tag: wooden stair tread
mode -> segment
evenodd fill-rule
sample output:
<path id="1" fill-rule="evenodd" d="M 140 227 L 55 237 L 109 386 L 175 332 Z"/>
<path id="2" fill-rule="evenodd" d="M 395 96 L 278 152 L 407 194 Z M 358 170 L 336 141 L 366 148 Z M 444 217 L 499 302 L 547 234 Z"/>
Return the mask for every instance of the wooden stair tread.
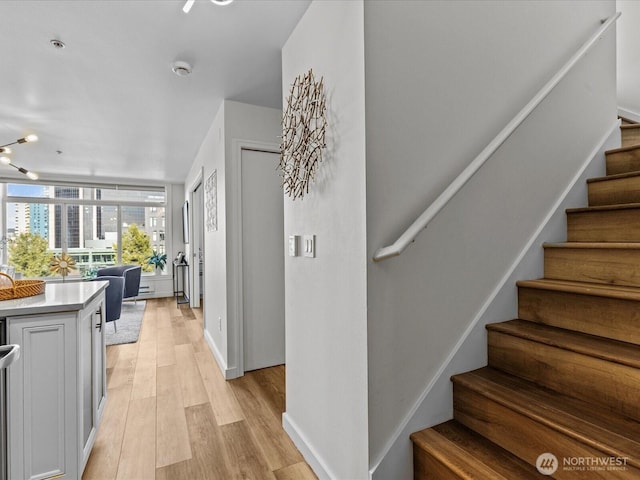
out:
<path id="1" fill-rule="evenodd" d="M 602 177 L 596 177 L 587 179 L 587 184 L 600 182 L 613 180 L 629 178 L 640 177 L 640 171 L 635 171 L 633 172 L 629 172 L 611 175 L 606 176 Z"/>
<path id="2" fill-rule="evenodd" d="M 640 466 L 640 441 L 640 423 L 634 420 L 592 405 L 587 402 L 558 394 L 516 377 L 485 366 L 484 368 L 453 376 L 452 381 L 456 384 L 479 393 L 487 398 L 535 421 L 602 452 L 606 455 L 629 457 L 628 463 L 637 467 Z"/>
<path id="3" fill-rule="evenodd" d="M 631 145 L 629 146 L 621 147 L 605 151 L 605 155 L 613 154 L 622 152 L 633 151 L 633 150 L 640 149 L 640 145 Z"/>
<path id="4" fill-rule="evenodd" d="M 412 434 L 411 439 L 415 445 L 435 458 L 460 478 L 467 479 L 484 479 L 511 480 L 515 478 L 525 480 L 542 478 L 533 467 L 492 442 L 453 420 Z"/>
<path id="5" fill-rule="evenodd" d="M 567 214 L 574 213 L 582 213 L 607 211 L 630 210 L 636 209 L 640 209 L 640 203 L 630 203 L 626 204 L 622 204 L 602 205 L 586 207 L 581 207 L 565 209 Z"/>
<path id="6" fill-rule="evenodd" d="M 536 280 L 525 280 L 517 282 L 517 286 L 546 290 L 566 292 L 593 296 L 597 296 L 640 301 L 640 288 L 628 286 L 602 284 L 565 280 L 542 279 Z"/>
<path id="7" fill-rule="evenodd" d="M 626 249 L 633 250 L 640 249 L 640 242 L 560 242 L 558 243 L 544 243 L 542 248 L 561 248 L 584 249 Z"/>
<path id="8" fill-rule="evenodd" d="M 619 115 L 616 117 L 622 121 L 622 122 L 626 122 L 626 124 L 637 124 L 640 122 L 637 122 L 626 117 Z"/>
<path id="9" fill-rule="evenodd" d="M 570 351 L 635 368 L 640 368 L 640 349 L 637 345 L 578 332 L 577 332 L 519 319 L 486 325 L 487 330 L 495 331 Z"/>
<path id="10" fill-rule="evenodd" d="M 636 123 L 634 124 L 622 125 L 619 127 L 623 130 L 633 130 L 640 129 L 640 124 Z"/>

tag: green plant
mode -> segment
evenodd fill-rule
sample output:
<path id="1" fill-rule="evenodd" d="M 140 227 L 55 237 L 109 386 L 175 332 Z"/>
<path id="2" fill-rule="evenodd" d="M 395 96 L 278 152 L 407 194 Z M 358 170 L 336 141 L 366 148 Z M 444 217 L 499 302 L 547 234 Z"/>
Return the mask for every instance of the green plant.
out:
<path id="1" fill-rule="evenodd" d="M 92 267 L 85 269 L 82 273 L 82 278 L 89 279 L 95 278 L 97 275 L 98 267 Z"/>
<path id="2" fill-rule="evenodd" d="M 147 265 L 154 265 L 158 269 L 162 270 L 166 264 L 167 260 L 167 255 L 158 253 L 154 249 L 152 254 L 147 260 Z"/>

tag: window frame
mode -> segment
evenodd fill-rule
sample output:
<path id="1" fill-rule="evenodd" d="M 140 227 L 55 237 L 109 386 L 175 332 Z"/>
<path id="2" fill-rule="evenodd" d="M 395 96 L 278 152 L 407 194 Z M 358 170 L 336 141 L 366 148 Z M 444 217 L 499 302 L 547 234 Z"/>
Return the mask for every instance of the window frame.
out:
<path id="1" fill-rule="evenodd" d="M 139 207 L 148 208 L 155 212 L 159 208 L 164 208 L 164 239 L 165 252 L 172 252 L 172 235 L 167 235 L 171 230 L 172 221 L 171 214 L 171 188 L 166 184 L 161 186 L 113 184 L 103 184 L 48 181 L 44 180 L 32 183 L 24 182 L 14 179 L 0 178 L 2 200 L 1 205 L 2 209 L 0 225 L 2 229 L 2 246 L 0 257 L 2 264 L 7 264 L 8 258 L 7 238 L 8 218 L 7 203 L 40 204 L 52 206 L 60 205 L 62 214 L 60 222 L 61 238 L 60 247 L 62 251 L 68 251 L 67 222 L 68 206 L 73 205 L 82 208 L 86 206 L 103 206 L 116 207 L 117 217 L 117 242 L 116 263 L 122 263 L 122 235 L 123 231 L 122 218 L 122 207 Z M 27 185 L 36 184 L 52 188 L 57 187 L 71 187 L 83 189 L 102 189 L 153 192 L 163 193 L 164 201 L 143 201 L 66 198 L 59 197 L 55 198 L 40 197 L 10 196 L 8 190 L 8 184 Z M 142 275 L 154 275 L 144 271 Z"/>

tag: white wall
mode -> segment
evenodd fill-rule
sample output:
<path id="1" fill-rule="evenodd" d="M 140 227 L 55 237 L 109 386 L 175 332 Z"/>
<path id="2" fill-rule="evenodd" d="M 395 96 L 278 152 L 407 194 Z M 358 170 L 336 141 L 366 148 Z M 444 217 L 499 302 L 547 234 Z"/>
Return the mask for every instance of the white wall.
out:
<path id="1" fill-rule="evenodd" d="M 170 204 L 167 208 L 166 213 L 167 221 L 169 216 L 170 218 L 171 232 L 170 233 L 172 241 L 171 244 L 171 251 L 167 251 L 168 262 L 172 261 L 172 260 L 179 251 L 184 251 L 184 246 L 182 232 L 182 208 L 184 196 L 184 185 L 180 184 L 172 184 L 167 186 L 167 188 Z M 166 267 L 170 274 L 170 264 Z"/>
<path id="2" fill-rule="evenodd" d="M 363 1 L 313 2 L 283 48 L 283 91 L 285 99 L 295 78 L 312 68 L 317 79 L 323 76 L 327 95 L 327 116 L 330 127 L 325 161 L 320 165 L 317 180 L 303 200 L 285 200 L 285 235 L 315 234 L 317 239 L 317 257 L 313 259 L 301 257 L 285 257 L 287 393 L 285 427 L 320 478 L 351 479 L 366 478 L 368 469 L 366 311 L 365 166 Z"/>
<path id="3" fill-rule="evenodd" d="M 390 244 L 421 213 L 506 124 L 614 10 L 613 1 L 557 2 L 407 2 L 365 2 L 366 113 L 367 133 L 367 244 L 369 259 L 379 247 Z M 449 204 L 401 257 L 368 266 L 369 441 L 372 470 L 382 461 L 419 400 L 455 346 L 585 160 L 615 119 L 615 35 L 612 30 Z M 452 408 L 450 395 L 430 406 L 431 418 L 448 419 Z M 406 438 L 401 438 L 406 452 L 411 447 Z M 515 315 L 515 288 L 511 315 Z"/>
<path id="4" fill-rule="evenodd" d="M 203 293 L 205 335 L 223 372 L 226 372 L 228 363 L 227 334 L 227 305 L 226 301 L 227 295 L 226 230 L 226 208 L 227 202 L 225 192 L 226 167 L 225 158 L 224 128 L 225 103 L 218 111 L 193 163 L 185 182 L 185 201 L 199 174 L 205 180 L 217 169 L 217 200 L 218 230 L 214 232 L 204 232 L 205 263 L 204 272 L 205 277 L 204 281 L 205 289 Z M 187 258 L 192 258 L 189 243 L 186 247 Z M 225 320 L 222 324 L 222 330 L 218 329 L 218 317 Z"/>
<path id="5" fill-rule="evenodd" d="M 640 3 L 636 0 L 616 0 L 616 8 L 623 14 L 618 22 L 617 37 L 617 77 L 618 103 L 620 114 L 633 120 L 640 122 L 640 48 L 640 30 L 638 26 L 640 22 Z"/>
<path id="6" fill-rule="evenodd" d="M 240 350 L 238 332 L 240 320 L 237 316 L 238 285 L 237 268 L 238 263 L 237 206 L 237 153 L 234 148 L 234 141 L 243 140 L 277 145 L 281 118 L 280 110 L 249 105 L 226 100 L 218 111 L 194 161 L 185 181 L 185 196 L 202 170 L 203 182 L 217 169 L 217 205 L 218 231 L 204 232 L 205 260 L 205 290 L 203 294 L 205 334 L 223 372 L 228 379 L 242 374 L 238 370 Z"/>

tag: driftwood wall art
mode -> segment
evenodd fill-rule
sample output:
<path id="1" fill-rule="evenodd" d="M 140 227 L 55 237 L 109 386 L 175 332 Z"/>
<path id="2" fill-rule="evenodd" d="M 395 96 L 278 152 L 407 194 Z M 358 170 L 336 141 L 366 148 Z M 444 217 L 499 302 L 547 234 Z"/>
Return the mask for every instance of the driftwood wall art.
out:
<path id="1" fill-rule="evenodd" d="M 324 91 L 323 78 L 316 82 L 311 68 L 306 74 L 297 77 L 291 87 L 286 108 L 283 115 L 282 126 L 283 130 L 279 168 L 283 178 L 283 188 L 285 193 L 294 199 L 301 198 L 309 192 L 309 185 L 314 180 L 317 168 L 322 159 L 322 154 L 326 146 L 325 140 L 326 118 L 326 99 Z"/>

